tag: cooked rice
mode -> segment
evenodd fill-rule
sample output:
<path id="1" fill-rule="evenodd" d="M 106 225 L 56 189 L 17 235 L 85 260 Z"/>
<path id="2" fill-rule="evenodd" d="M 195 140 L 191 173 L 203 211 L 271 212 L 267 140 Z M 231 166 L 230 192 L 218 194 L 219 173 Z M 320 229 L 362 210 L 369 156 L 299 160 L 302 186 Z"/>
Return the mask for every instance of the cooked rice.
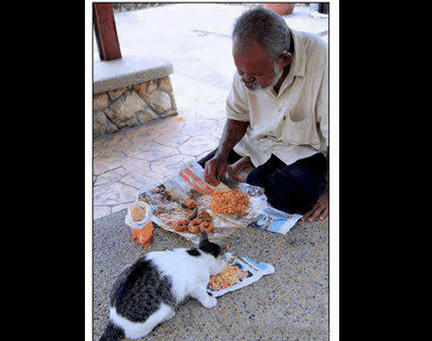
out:
<path id="1" fill-rule="evenodd" d="M 209 286 L 212 287 L 225 288 L 233 286 L 239 279 L 243 278 L 247 275 L 246 271 L 242 270 L 235 266 L 230 266 L 230 264 L 227 264 L 226 268 L 221 272 L 216 275 L 210 276 Z"/>
<path id="2" fill-rule="evenodd" d="M 210 203 L 210 208 L 213 212 L 218 213 L 243 213 L 249 205 L 249 198 L 238 189 L 234 191 L 214 191 L 211 198 Z"/>

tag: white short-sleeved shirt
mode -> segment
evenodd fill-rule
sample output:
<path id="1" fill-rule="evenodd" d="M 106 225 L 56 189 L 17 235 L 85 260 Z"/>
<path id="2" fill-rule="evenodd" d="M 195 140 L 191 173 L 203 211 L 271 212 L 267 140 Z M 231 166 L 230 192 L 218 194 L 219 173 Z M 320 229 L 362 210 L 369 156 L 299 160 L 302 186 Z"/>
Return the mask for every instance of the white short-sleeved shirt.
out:
<path id="1" fill-rule="evenodd" d="M 247 132 L 240 142 L 233 148 L 240 156 L 249 156 L 254 166 L 257 167 L 263 164 L 274 154 L 286 164 L 290 165 L 300 159 L 305 158 L 326 150 L 328 145 L 328 47 L 326 42 L 316 35 L 291 29 L 294 45 L 293 59 L 290 71 L 277 94 L 272 87 L 256 94 L 248 92 L 237 72 L 234 77 L 232 89 L 227 99 L 227 117 L 231 119 L 250 122 Z"/>

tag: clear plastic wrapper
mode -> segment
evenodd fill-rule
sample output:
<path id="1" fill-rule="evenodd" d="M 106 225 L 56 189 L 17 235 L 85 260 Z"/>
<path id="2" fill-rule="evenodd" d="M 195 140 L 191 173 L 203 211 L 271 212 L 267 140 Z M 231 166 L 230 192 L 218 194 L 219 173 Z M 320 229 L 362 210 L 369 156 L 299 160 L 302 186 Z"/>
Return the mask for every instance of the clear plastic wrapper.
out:
<path id="1" fill-rule="evenodd" d="M 190 160 L 179 171 L 166 179 L 158 186 L 151 188 L 143 188 L 138 194 L 138 200 L 145 202 L 152 207 L 152 221 L 164 229 L 181 235 L 197 245 L 199 241 L 200 232 L 192 233 L 186 228 L 183 232 L 178 226 L 179 221 L 188 220 L 191 224 L 194 219 L 200 219 L 200 215 L 204 212 L 211 216 L 212 231 L 208 233 L 210 240 L 217 242 L 232 234 L 236 228 L 255 227 L 285 234 L 302 215 L 290 215 L 272 208 L 269 204 L 262 188 L 243 183 L 238 183 L 229 178 L 215 187 L 205 182 L 203 169 L 196 161 Z M 213 191 L 231 191 L 238 189 L 249 198 L 249 204 L 243 212 L 231 213 L 215 213 L 209 208 Z"/>

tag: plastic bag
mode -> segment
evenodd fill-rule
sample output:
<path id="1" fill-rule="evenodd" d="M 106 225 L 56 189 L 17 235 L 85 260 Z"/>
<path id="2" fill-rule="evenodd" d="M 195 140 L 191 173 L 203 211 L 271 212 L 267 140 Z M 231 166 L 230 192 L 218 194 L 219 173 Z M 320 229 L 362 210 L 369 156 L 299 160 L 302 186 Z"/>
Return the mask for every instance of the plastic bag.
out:
<path id="1" fill-rule="evenodd" d="M 151 207 L 146 203 L 141 201 L 137 201 L 128 206 L 128 213 L 125 218 L 125 223 L 130 227 L 130 231 L 132 235 L 134 241 L 143 246 L 147 248 L 153 240 L 154 234 L 154 229 L 152 219 Z"/>

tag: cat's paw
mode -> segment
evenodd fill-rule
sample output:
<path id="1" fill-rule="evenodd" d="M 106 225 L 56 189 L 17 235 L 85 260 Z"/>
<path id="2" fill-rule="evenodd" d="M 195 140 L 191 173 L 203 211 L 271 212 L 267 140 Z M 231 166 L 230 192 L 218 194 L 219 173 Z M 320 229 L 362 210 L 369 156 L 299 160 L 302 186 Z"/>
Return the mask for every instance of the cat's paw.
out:
<path id="1" fill-rule="evenodd" d="M 205 308 L 212 308 L 216 306 L 217 304 L 217 300 L 216 298 L 212 296 L 208 296 L 208 298 L 205 303 L 204 301 L 203 303 L 202 303 Z"/>

